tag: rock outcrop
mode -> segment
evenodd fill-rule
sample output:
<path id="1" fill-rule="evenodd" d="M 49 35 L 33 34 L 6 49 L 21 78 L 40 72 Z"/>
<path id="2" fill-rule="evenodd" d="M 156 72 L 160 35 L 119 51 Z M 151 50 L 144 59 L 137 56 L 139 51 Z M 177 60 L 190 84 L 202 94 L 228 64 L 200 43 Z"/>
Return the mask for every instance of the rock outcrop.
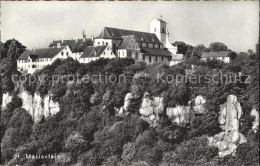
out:
<path id="1" fill-rule="evenodd" d="M 18 95 L 22 100 L 22 108 L 24 108 L 32 117 L 35 122 L 38 122 L 43 116 L 46 117 L 56 114 L 56 113 L 60 111 L 58 102 L 54 102 L 51 98 L 51 94 L 48 94 L 43 98 L 39 95 L 36 93 L 33 95 L 30 94 L 23 90 L 21 90 Z M 7 93 L 8 94 L 3 94 L 3 101 L 2 108 L 5 108 L 8 103 L 11 102 L 12 96 Z"/>
<path id="2" fill-rule="evenodd" d="M 2 97 L 2 108 L 5 109 L 8 103 L 10 103 L 12 99 L 12 96 L 8 93 L 4 93 Z"/>
<path id="3" fill-rule="evenodd" d="M 223 131 L 213 137 L 209 137 L 208 140 L 209 145 L 218 147 L 219 151 L 219 157 L 223 157 L 230 154 L 233 155 L 235 154 L 237 147 L 237 145 L 247 142 L 245 137 L 240 133 L 239 132 L 239 121 L 241 117 L 242 113 L 242 110 L 240 104 L 237 100 L 237 97 L 233 95 L 229 95 L 227 99 L 227 102 L 220 106 L 220 114 L 219 119 L 220 127 Z"/>
<path id="4" fill-rule="evenodd" d="M 252 129 L 255 133 L 257 132 L 259 125 L 259 113 L 258 112 L 255 108 L 251 110 L 250 115 L 254 117 L 255 118 L 253 122 Z"/>
<path id="5" fill-rule="evenodd" d="M 195 100 L 195 105 L 193 107 L 194 113 L 199 114 L 203 114 L 207 111 L 205 107 L 206 101 L 206 100 L 202 95 L 201 97 L 200 95 L 196 97 Z"/>
<path id="6" fill-rule="evenodd" d="M 177 123 L 179 125 L 187 123 L 189 123 L 190 119 L 190 107 L 188 106 L 184 106 L 178 105 L 180 106 L 177 106 L 173 108 L 167 108 L 166 110 L 166 114 L 168 118 L 173 122 L 171 123 Z"/>
<path id="7" fill-rule="evenodd" d="M 149 93 L 145 93 L 143 97 L 141 106 L 139 110 L 139 112 L 141 115 L 141 119 L 142 119 L 150 124 L 149 125 L 154 127 L 158 125 L 159 115 L 160 114 L 163 112 L 164 108 L 163 102 L 163 98 L 161 97 L 152 97 L 151 99 Z"/>
<path id="8" fill-rule="evenodd" d="M 133 94 L 131 93 L 127 93 L 124 99 L 124 105 L 118 109 L 119 108 L 115 108 L 116 111 L 116 115 L 119 116 L 123 117 L 127 115 L 128 115 L 128 111 L 130 104 L 131 99 L 133 98 Z"/>

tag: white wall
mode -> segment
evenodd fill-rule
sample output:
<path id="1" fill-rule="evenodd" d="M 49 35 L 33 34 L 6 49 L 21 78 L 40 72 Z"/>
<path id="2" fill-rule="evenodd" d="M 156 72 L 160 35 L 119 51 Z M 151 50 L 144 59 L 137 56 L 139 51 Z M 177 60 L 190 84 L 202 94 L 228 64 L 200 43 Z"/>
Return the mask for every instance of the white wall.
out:
<path id="1" fill-rule="evenodd" d="M 32 62 L 32 59 L 28 58 L 27 63 L 26 60 L 17 60 L 17 64 L 18 68 L 19 71 L 26 70 L 28 70 L 28 73 L 32 74 L 33 72 L 34 74 L 35 70 L 44 68 L 46 66 L 52 64 L 55 60 L 59 58 L 60 59 L 65 59 L 69 57 L 75 58 L 72 53 L 69 47 L 67 45 L 66 47 L 59 52 L 59 53 L 54 56 L 54 58 L 40 58 L 36 61 L 38 62 Z M 33 67 L 34 65 L 34 69 Z"/>
<path id="2" fill-rule="evenodd" d="M 166 43 L 166 23 L 161 23 L 159 20 L 155 19 L 150 23 L 150 33 L 154 33 L 163 44 L 165 47 Z M 162 29 L 164 29 L 164 33 L 160 33 L 162 32 Z"/>
<path id="3" fill-rule="evenodd" d="M 89 63 L 89 62 L 97 60 L 101 58 L 110 58 L 108 59 L 116 58 L 115 54 L 112 52 L 112 50 L 108 44 L 107 46 L 103 52 L 101 53 L 100 57 L 93 57 L 79 58 L 79 62 L 82 63 Z"/>

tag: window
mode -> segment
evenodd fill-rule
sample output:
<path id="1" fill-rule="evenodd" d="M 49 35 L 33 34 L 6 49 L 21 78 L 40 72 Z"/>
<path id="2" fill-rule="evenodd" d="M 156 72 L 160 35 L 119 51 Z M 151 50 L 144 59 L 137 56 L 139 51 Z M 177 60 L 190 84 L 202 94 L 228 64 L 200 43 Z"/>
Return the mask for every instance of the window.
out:
<path id="1" fill-rule="evenodd" d="M 165 29 L 163 27 L 162 29 L 162 33 L 165 33 Z"/>
<path id="2" fill-rule="evenodd" d="M 106 42 L 106 45 L 108 45 L 108 42 Z"/>
<path id="3" fill-rule="evenodd" d="M 158 60 L 158 57 L 156 55 L 155 59 L 157 63 Z"/>
<path id="4" fill-rule="evenodd" d="M 145 55 L 143 55 L 143 61 L 145 61 Z"/>
<path id="5" fill-rule="evenodd" d="M 104 42 L 102 42 L 102 45 L 104 45 Z"/>
<path id="6" fill-rule="evenodd" d="M 61 55 L 64 55 L 64 52 L 61 52 Z"/>
<path id="7" fill-rule="evenodd" d="M 65 53 L 67 54 L 68 57 L 69 52 Z"/>
<path id="8" fill-rule="evenodd" d="M 98 46 L 100 43 L 101 42 L 98 42 Z"/>
<path id="9" fill-rule="evenodd" d="M 151 55 L 149 55 L 149 62 L 151 62 Z"/>
<path id="10" fill-rule="evenodd" d="M 161 57 L 161 60 L 164 61 L 164 57 Z"/>
<path id="11" fill-rule="evenodd" d="M 111 52 L 111 55 L 113 55 L 113 52 Z"/>
<path id="12" fill-rule="evenodd" d="M 105 51 L 103 54 L 105 55 Z"/>
<path id="13" fill-rule="evenodd" d="M 128 51 L 127 53 L 127 57 L 131 57 L 131 51 Z"/>

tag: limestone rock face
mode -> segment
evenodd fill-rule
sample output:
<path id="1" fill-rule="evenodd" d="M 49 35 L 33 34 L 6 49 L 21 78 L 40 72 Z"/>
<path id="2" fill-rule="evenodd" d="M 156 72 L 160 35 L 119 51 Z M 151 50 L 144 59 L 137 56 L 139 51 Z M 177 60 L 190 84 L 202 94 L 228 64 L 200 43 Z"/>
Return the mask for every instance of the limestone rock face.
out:
<path id="1" fill-rule="evenodd" d="M 127 93 L 124 99 L 124 104 L 121 108 L 117 109 L 119 108 L 115 108 L 115 109 L 117 113 L 117 115 L 122 117 L 127 115 L 128 114 L 128 110 L 130 105 L 130 102 L 133 97 L 133 94 L 131 93 Z"/>
<path id="2" fill-rule="evenodd" d="M 163 102 L 163 98 L 161 97 L 154 97 L 150 98 L 149 95 L 150 97 L 149 93 L 145 93 L 143 97 L 141 106 L 139 110 L 139 112 L 141 115 L 141 119 L 142 119 L 150 124 L 149 125 L 154 127 L 158 125 L 159 115 L 160 114 L 163 112 L 164 107 Z"/>
<path id="3" fill-rule="evenodd" d="M 229 95 L 227 99 L 227 102 L 220 106 L 220 113 L 219 120 L 220 126 L 223 131 L 213 137 L 209 137 L 208 139 L 208 143 L 210 146 L 214 146 L 218 147 L 219 151 L 219 157 L 223 157 L 230 154 L 234 156 L 237 148 L 237 145 L 247 142 L 245 137 L 240 133 L 239 132 L 239 121 L 241 117 L 242 113 L 242 110 L 240 104 L 237 100 L 237 97 L 233 95 Z"/>
<path id="4" fill-rule="evenodd" d="M 173 123 L 177 123 L 178 125 L 188 123 L 190 119 L 190 107 L 188 106 L 176 106 L 178 107 L 171 108 L 167 108 L 166 110 L 166 114 L 168 117 L 172 122 Z"/>
<path id="5" fill-rule="evenodd" d="M 252 126 L 252 130 L 256 133 L 258 129 L 259 123 L 259 114 L 257 110 L 256 109 L 252 109 L 250 113 L 251 116 L 255 117 L 255 119 Z"/>
<path id="6" fill-rule="evenodd" d="M 27 93 L 27 92 L 22 90 L 18 95 L 22 100 L 23 104 L 22 103 L 22 108 L 24 108 L 32 117 L 35 122 L 38 122 L 43 116 L 46 117 L 56 114 L 56 113 L 60 111 L 58 102 L 54 102 L 51 98 L 51 94 L 48 94 L 43 98 L 39 95 L 36 93 L 32 96 L 32 95 Z"/>
<path id="7" fill-rule="evenodd" d="M 8 103 L 10 103 L 12 99 L 12 96 L 8 93 L 4 93 L 2 97 L 2 108 L 5 109 Z"/>
<path id="8" fill-rule="evenodd" d="M 195 99 L 195 104 L 193 108 L 194 112 L 198 114 L 204 114 L 206 111 L 205 106 L 204 106 L 206 102 L 206 99 L 202 96 L 197 96 Z"/>
<path id="9" fill-rule="evenodd" d="M 221 126 L 220 127 L 227 132 L 235 130 L 236 131 L 238 131 L 239 127 L 239 119 L 240 119 L 242 114 L 242 110 L 240 104 L 237 100 L 237 97 L 233 95 L 229 95 L 227 99 L 227 102 L 220 106 L 220 112 L 219 121 Z"/>

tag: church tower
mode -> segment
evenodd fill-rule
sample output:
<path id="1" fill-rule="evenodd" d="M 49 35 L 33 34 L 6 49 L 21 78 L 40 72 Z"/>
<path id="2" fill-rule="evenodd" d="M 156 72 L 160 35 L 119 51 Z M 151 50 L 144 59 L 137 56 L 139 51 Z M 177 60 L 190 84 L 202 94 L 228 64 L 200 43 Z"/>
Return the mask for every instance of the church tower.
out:
<path id="1" fill-rule="evenodd" d="M 173 46 L 169 40 L 169 35 L 168 30 L 166 28 L 166 24 L 167 24 L 163 19 L 162 21 L 162 17 L 161 15 L 161 19 L 155 19 L 151 22 L 150 27 L 150 33 L 152 33 L 156 34 L 156 35 L 161 42 L 162 44 L 163 42 L 164 48 L 167 48 L 173 55 L 177 54 L 177 47 Z M 166 34 L 167 32 L 168 34 Z"/>
<path id="2" fill-rule="evenodd" d="M 150 33 L 154 33 L 163 44 L 165 47 L 166 45 L 166 36 L 167 38 L 166 31 L 166 25 L 167 23 L 161 19 L 154 19 L 150 24 Z"/>

